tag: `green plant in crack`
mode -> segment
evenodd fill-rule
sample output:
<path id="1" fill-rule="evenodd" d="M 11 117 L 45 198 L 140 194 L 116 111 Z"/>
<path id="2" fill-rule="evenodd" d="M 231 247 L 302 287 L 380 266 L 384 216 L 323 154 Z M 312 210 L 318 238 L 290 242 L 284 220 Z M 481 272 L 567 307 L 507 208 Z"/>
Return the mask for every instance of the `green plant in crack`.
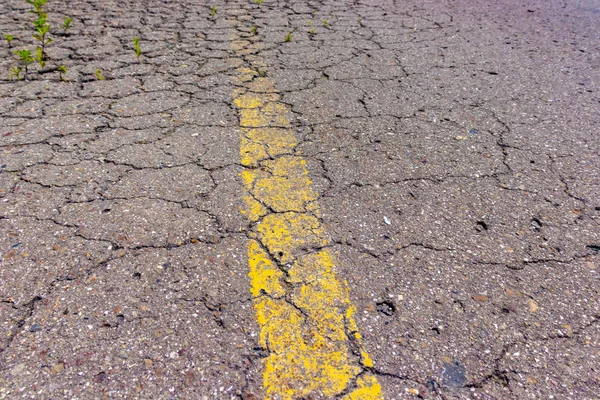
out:
<path id="1" fill-rule="evenodd" d="M 217 10 L 215 6 L 211 6 L 211 17 L 215 17 L 215 16 L 217 12 Z"/>
<path id="2" fill-rule="evenodd" d="M 52 38 L 46 37 L 50 29 L 50 26 L 47 21 L 47 17 L 45 13 L 43 13 L 37 16 L 39 17 L 34 21 L 34 24 L 36 31 L 33 36 L 35 39 L 39 41 L 39 45 L 41 49 L 40 55 L 37 59 L 41 66 L 43 67 L 42 62 L 46 61 L 46 46 L 52 42 Z"/>
<path id="3" fill-rule="evenodd" d="M 254 67 L 254 69 L 257 73 L 259 77 L 265 77 L 266 75 L 266 71 L 262 70 L 258 67 Z"/>
<path id="4" fill-rule="evenodd" d="M 41 47 L 37 47 L 35 51 L 35 55 L 34 57 L 35 61 L 39 64 L 41 68 L 44 68 L 46 63 L 44 59 L 43 49 Z"/>
<path id="5" fill-rule="evenodd" d="M 6 34 L 6 32 L 3 36 L 7 43 L 9 48 L 12 48 L 12 44 L 11 43 L 13 39 L 14 41 L 14 36 L 10 34 Z"/>
<path id="6" fill-rule="evenodd" d="M 284 38 L 285 43 L 286 42 L 290 42 L 292 39 L 292 32 L 287 32 Z"/>
<path id="7" fill-rule="evenodd" d="M 102 75 L 102 71 L 99 67 L 94 73 L 96 78 L 100 81 L 106 80 L 104 79 L 106 78 Z"/>
<path id="8" fill-rule="evenodd" d="M 133 44 L 136 56 L 139 61 L 139 59 L 140 55 L 142 54 L 142 50 L 140 44 L 140 40 L 137 36 L 133 38 Z"/>
<path id="9" fill-rule="evenodd" d="M 34 7 L 34 9 L 33 10 L 29 10 L 30 13 L 33 13 L 38 15 L 38 17 L 43 15 L 46 16 L 46 15 L 43 8 L 44 6 L 47 2 L 47 0 L 26 0 L 27 3 Z"/>
<path id="10" fill-rule="evenodd" d="M 62 25 L 61 26 L 64 32 L 66 32 L 70 29 L 71 25 L 71 24 L 73 20 L 71 17 L 67 16 L 64 20 Z"/>
<path id="11" fill-rule="evenodd" d="M 315 28 L 311 28 L 313 29 L 310 29 L 307 33 L 311 35 L 315 35 L 316 33 L 316 32 Z"/>
<path id="12" fill-rule="evenodd" d="M 24 72 L 24 79 L 28 81 L 28 66 L 34 62 L 34 59 L 30 50 L 26 49 L 23 49 L 19 50 L 15 50 L 14 52 L 17 57 L 18 61 L 22 64 Z"/>
<path id="13" fill-rule="evenodd" d="M 63 65 L 59 65 L 61 66 L 57 67 L 57 71 L 59 72 L 59 77 L 60 81 L 64 81 L 66 80 L 64 76 L 67 72 L 67 68 Z"/>
<path id="14" fill-rule="evenodd" d="M 263 0 L 254 0 L 254 3 L 259 4 L 261 4 L 265 1 Z"/>
<path id="15" fill-rule="evenodd" d="M 252 35 L 256 35 L 257 31 L 257 29 L 258 29 L 256 25 L 254 25 L 253 27 L 252 25 L 251 31 Z"/>
<path id="16" fill-rule="evenodd" d="M 22 68 L 18 66 L 12 66 L 10 70 L 9 80 L 17 79 L 15 80 L 20 80 L 22 79 L 21 76 Z"/>
<path id="17" fill-rule="evenodd" d="M 326 19 L 323 19 L 322 22 L 324 27 L 327 27 L 328 25 L 328 23 Z"/>

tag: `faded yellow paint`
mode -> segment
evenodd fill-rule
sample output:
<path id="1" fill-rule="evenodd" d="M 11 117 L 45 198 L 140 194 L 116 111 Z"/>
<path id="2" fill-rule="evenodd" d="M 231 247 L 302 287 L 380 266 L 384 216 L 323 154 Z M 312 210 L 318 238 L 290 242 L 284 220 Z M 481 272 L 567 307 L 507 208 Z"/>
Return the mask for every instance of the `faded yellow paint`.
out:
<path id="1" fill-rule="evenodd" d="M 316 193 L 312 187 L 305 161 L 296 150 L 297 142 L 288 119 L 289 108 L 279 101 L 279 95 L 270 79 L 258 76 L 251 68 L 238 68 L 240 88 L 234 91 L 234 103 L 238 109 L 242 134 L 240 140 L 240 159 L 244 169 L 240 175 L 247 193 L 244 197 L 246 206 L 242 211 L 255 225 L 248 244 L 248 260 L 252 294 L 260 331 L 260 345 L 270 352 L 264 360 L 264 386 L 268 399 L 288 400 L 313 397 L 333 397 L 346 393 L 344 400 L 383 400 L 381 388 L 375 376 L 368 371 L 374 363 L 360 343 L 361 339 L 354 317 L 355 309 L 351 304 L 346 283 L 336 279 L 336 262 L 321 222 Z M 242 41 L 236 41 L 233 46 L 238 55 L 244 54 L 249 45 Z"/>
<path id="2" fill-rule="evenodd" d="M 243 166 L 251 166 L 255 167 L 258 166 L 259 162 L 266 159 L 270 157 L 268 153 L 267 148 L 262 144 L 252 141 L 245 137 L 240 138 L 242 150 L 240 154 L 240 160 Z"/>
<path id="3" fill-rule="evenodd" d="M 259 220 L 263 216 L 267 214 L 267 209 L 259 202 L 249 195 L 244 195 L 244 202 L 246 203 L 246 207 L 242 211 L 243 214 L 247 215 L 248 219 L 252 222 Z"/>
<path id="4" fill-rule="evenodd" d="M 365 374 L 357 379 L 357 383 L 356 384 L 357 388 L 349 394 L 343 397 L 344 400 L 378 400 L 383 399 L 381 388 L 375 377 L 371 375 Z"/>
<path id="5" fill-rule="evenodd" d="M 248 257 L 251 268 L 249 275 L 253 284 L 251 288 L 251 294 L 255 297 L 260 296 L 263 292 L 273 297 L 283 297 L 286 293 L 282 284 L 284 279 L 284 274 L 271 260 L 266 252 L 262 250 L 259 243 L 255 240 L 251 240 L 248 245 Z"/>
<path id="6" fill-rule="evenodd" d="M 234 99 L 234 102 L 238 108 L 249 108 L 247 109 L 255 108 L 259 107 L 263 105 L 262 99 L 261 99 L 257 96 L 245 94 L 247 95 L 241 95 Z"/>
<path id="7" fill-rule="evenodd" d="M 288 111 L 284 104 L 269 102 L 261 108 L 239 108 L 240 118 L 240 125 L 243 127 L 257 128 L 264 127 L 282 127 L 284 128 L 289 127 L 289 122 L 285 114 Z"/>
<path id="8" fill-rule="evenodd" d="M 296 144 L 296 140 L 290 129 L 274 128 L 262 128 L 260 129 L 251 129 L 247 130 L 245 137 L 249 140 L 255 143 L 262 143 L 266 148 L 266 150 L 271 157 L 275 157 L 280 155 L 293 153 Z"/>
<path id="9" fill-rule="evenodd" d="M 259 93 L 273 93 L 277 92 L 271 80 L 267 78 L 258 77 L 251 82 L 247 83 L 247 88 L 250 92 Z"/>
<path id="10" fill-rule="evenodd" d="M 323 230 L 318 219 L 307 213 L 271 213 L 262 218 L 257 226 L 258 238 L 264 245 L 275 259 L 281 263 L 286 264 L 294 261 L 297 255 L 305 249 L 318 248 L 328 245 L 329 243 L 325 237 Z"/>

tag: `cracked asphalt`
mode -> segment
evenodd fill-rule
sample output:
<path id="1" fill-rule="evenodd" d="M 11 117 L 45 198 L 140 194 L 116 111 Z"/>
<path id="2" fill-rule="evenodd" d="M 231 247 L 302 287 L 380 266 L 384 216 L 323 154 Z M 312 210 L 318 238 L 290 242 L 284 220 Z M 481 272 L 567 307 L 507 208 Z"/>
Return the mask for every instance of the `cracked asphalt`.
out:
<path id="1" fill-rule="evenodd" d="M 31 7 L 23 0 L 4 0 L 0 5 L 0 32 L 16 36 L 0 46 L 0 398 L 5 399 L 469 399 L 600 399 L 600 6 L 596 0 L 406 1 L 218 0 L 198 4 L 170 1 L 94 0 L 47 3 L 52 39 L 45 68 L 29 65 L 29 81 L 9 81 L 14 49 L 33 48 Z M 315 385 L 291 375 L 273 360 L 297 357 L 295 344 L 302 350 L 332 352 L 310 369 Z M 311 219 L 306 235 L 291 231 L 292 245 L 265 222 L 281 217 Z M 302 316 L 289 337 L 277 330 L 294 311 Z M 291 309 L 269 319 L 260 317 L 280 304 Z M 143 54 L 137 59 L 131 41 L 139 36 Z M 74 19 L 66 33 L 59 26 L 66 15 Z M 66 81 L 59 80 L 58 65 L 67 66 Z"/>

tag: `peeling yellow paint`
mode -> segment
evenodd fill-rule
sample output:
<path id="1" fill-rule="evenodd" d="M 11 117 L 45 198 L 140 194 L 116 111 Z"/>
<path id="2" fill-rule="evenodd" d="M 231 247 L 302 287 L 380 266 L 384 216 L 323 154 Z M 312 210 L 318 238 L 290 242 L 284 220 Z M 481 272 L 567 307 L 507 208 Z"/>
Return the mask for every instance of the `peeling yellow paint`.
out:
<path id="1" fill-rule="evenodd" d="M 242 210 L 242 213 L 246 215 L 251 222 L 254 222 L 258 220 L 263 216 L 267 214 L 267 209 L 259 202 L 249 195 L 244 195 L 244 201 L 246 205 L 246 208 Z"/>
<path id="2" fill-rule="evenodd" d="M 249 273 L 252 282 L 251 293 L 255 297 L 261 295 L 263 291 L 270 296 L 277 297 L 285 296 L 286 292 L 282 285 L 284 274 L 271 260 L 265 251 L 261 249 L 257 241 L 251 240 L 248 245 L 248 253 L 249 263 L 252 267 Z"/>
<path id="3" fill-rule="evenodd" d="M 296 145 L 296 140 L 295 138 L 289 129 L 275 128 L 263 128 L 259 129 L 248 129 L 245 137 L 249 140 L 255 143 L 261 143 L 266 146 L 266 150 L 271 157 L 274 157 L 285 154 L 290 154 L 293 152 Z"/>
<path id="4" fill-rule="evenodd" d="M 254 95 L 250 95 L 246 94 L 245 95 L 241 95 L 234 99 L 234 102 L 238 108 L 256 108 L 262 106 L 263 104 L 262 100 L 258 97 Z"/>
<path id="5" fill-rule="evenodd" d="M 238 68 L 239 86 L 234 93 L 234 103 L 238 109 L 242 134 L 240 140 L 240 160 L 245 168 L 240 175 L 246 191 L 244 199 L 246 205 L 242 212 L 256 225 L 248 244 L 248 260 L 252 294 L 260 331 L 260 345 L 270 353 L 264 360 L 264 386 L 268 399 L 287 400 L 316 397 L 332 397 L 347 393 L 343 398 L 349 400 L 383 400 L 381 389 L 376 377 L 367 370 L 373 366 L 373 361 L 360 344 L 361 338 L 354 318 L 355 310 L 350 301 L 346 282 L 336 279 L 336 261 L 320 219 L 317 194 L 312 187 L 305 160 L 295 151 L 297 143 L 288 119 L 289 108 L 279 101 L 279 95 L 270 79 L 259 76 L 250 68 Z M 232 46 L 239 56 L 244 54 L 250 44 L 237 40 Z"/>
<path id="6" fill-rule="evenodd" d="M 383 399 L 381 388 L 375 377 L 367 374 L 362 376 L 357 379 L 357 386 L 358 388 L 343 398 L 345 400 L 378 400 Z"/>
<path id="7" fill-rule="evenodd" d="M 241 141 L 240 145 L 243 150 L 240 153 L 240 160 L 242 165 L 247 166 L 251 166 L 256 167 L 260 161 L 267 159 L 270 157 L 265 146 L 259 143 L 253 142 L 244 137 L 239 140 Z"/>

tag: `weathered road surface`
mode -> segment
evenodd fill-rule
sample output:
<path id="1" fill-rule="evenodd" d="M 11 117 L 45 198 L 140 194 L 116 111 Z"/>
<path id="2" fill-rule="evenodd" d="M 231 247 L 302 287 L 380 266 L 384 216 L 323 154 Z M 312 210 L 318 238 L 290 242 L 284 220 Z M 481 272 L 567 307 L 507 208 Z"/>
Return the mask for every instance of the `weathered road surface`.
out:
<path id="1" fill-rule="evenodd" d="M 597 0 L 565 1 L 263 1 L 51 1 L 46 6 L 52 27 L 46 67 L 29 66 L 29 81 L 8 81 L 14 48 L 33 47 L 31 7 L 23 1 L 9 0 L 0 3 L 0 32 L 15 35 L 11 48 L 3 41 L 0 58 L 0 398 L 5 399 L 552 399 L 599 399 L 600 383 L 600 6 Z M 72 29 L 63 34 L 59 26 L 65 15 L 73 17 Z M 139 36 L 143 53 L 137 60 L 131 42 Z M 62 64 L 69 70 L 61 82 L 56 67 Z"/>

